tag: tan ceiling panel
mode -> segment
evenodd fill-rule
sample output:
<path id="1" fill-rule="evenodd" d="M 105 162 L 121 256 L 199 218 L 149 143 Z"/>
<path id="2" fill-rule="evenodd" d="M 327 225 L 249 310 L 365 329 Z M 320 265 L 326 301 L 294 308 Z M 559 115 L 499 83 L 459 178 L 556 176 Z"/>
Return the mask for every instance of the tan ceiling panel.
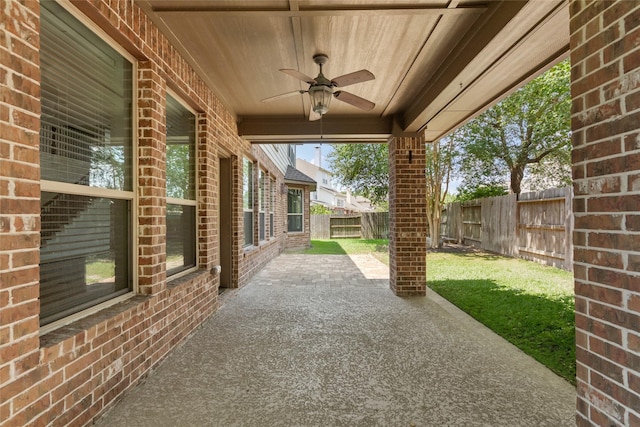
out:
<path id="1" fill-rule="evenodd" d="M 305 129 L 317 134 L 317 125 L 303 123 L 309 109 L 308 94 L 297 94 L 265 103 L 260 100 L 284 93 L 308 90 L 308 84 L 277 70 L 288 67 L 315 78 L 319 70 L 312 57 L 320 52 L 329 56 L 323 72 L 329 78 L 368 68 L 376 79 L 348 86 L 343 90 L 376 103 L 372 111 L 364 111 L 336 99 L 332 102 L 325 121 L 342 119 L 341 126 L 347 126 L 351 118 L 359 117 L 372 121 L 394 117 L 400 128 L 411 133 L 426 128 L 431 133 L 447 130 L 459 123 L 462 116 L 468 117 L 550 65 L 568 51 L 568 7 L 565 0 L 480 1 L 476 0 L 136 0 L 202 77 L 231 112 L 246 123 L 262 123 L 270 117 L 275 124 L 268 127 L 276 138 L 288 133 L 286 123 L 293 119 L 296 123 L 294 137 L 301 137 Z M 261 142 L 270 137 L 260 133 Z M 362 133 L 362 124 L 361 120 L 357 131 Z"/>

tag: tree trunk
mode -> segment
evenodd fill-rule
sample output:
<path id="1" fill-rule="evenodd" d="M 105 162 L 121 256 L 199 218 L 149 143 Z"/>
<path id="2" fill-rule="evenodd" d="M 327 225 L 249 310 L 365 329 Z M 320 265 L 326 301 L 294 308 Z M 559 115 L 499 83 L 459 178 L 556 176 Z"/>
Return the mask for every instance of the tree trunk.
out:
<path id="1" fill-rule="evenodd" d="M 440 240 L 441 212 L 441 206 L 439 198 L 439 194 L 437 199 L 433 196 L 433 199 L 428 201 L 427 206 L 427 217 L 429 229 L 429 234 L 431 242 L 429 248 L 437 248 L 441 247 Z"/>
<path id="2" fill-rule="evenodd" d="M 521 193 L 521 182 L 524 176 L 524 172 L 525 166 L 521 165 L 515 165 L 511 168 L 510 172 L 511 184 L 510 184 L 512 192 L 518 195 Z"/>
<path id="3" fill-rule="evenodd" d="M 441 226 L 441 216 L 439 213 L 436 218 L 435 216 L 429 224 L 431 241 L 431 248 L 439 248 L 442 246 L 441 241 L 441 234 L 440 230 Z"/>

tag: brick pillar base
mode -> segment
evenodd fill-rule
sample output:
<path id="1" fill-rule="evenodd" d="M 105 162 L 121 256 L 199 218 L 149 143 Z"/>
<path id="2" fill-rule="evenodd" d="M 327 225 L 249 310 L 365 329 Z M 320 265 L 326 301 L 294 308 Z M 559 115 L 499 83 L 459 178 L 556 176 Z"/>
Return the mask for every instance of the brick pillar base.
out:
<path id="1" fill-rule="evenodd" d="M 395 137 L 389 141 L 389 212 L 390 218 L 389 241 L 390 267 L 390 287 L 397 296 L 426 296 L 426 244 L 427 230 L 426 207 L 426 178 L 425 173 L 426 159 L 425 142 L 423 138 Z"/>
<path id="2" fill-rule="evenodd" d="M 573 166 L 575 228 L 573 232 L 576 329 L 577 405 L 576 424 L 580 426 L 640 426 L 640 194 L 640 46 L 638 42 L 640 31 L 640 3 L 636 1 L 604 2 L 570 1 L 571 26 Z"/>

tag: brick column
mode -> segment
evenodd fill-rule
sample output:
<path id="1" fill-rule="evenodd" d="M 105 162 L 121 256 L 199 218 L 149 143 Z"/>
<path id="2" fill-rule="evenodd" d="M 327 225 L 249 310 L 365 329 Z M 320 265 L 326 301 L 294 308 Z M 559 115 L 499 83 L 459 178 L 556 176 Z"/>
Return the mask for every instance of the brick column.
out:
<path id="1" fill-rule="evenodd" d="M 166 153 L 165 147 L 166 139 L 166 82 L 161 76 L 159 68 L 150 61 L 143 61 L 138 64 L 138 207 L 138 248 L 139 294 L 155 294 L 165 289 L 166 285 Z"/>
<path id="2" fill-rule="evenodd" d="M 389 143 L 389 213 L 390 217 L 389 236 L 390 271 L 390 286 L 394 293 L 399 296 L 426 295 L 426 242 L 427 230 L 426 207 L 426 178 L 425 173 L 426 159 L 425 140 L 420 137 L 393 137 Z"/>
<path id="3" fill-rule="evenodd" d="M 576 317 L 577 383 L 577 409 L 576 420 L 578 425 L 640 425 L 640 92 L 640 3 L 636 1 L 604 2 L 571 1 L 570 6 L 571 28 L 573 162 L 575 231 L 574 236 L 574 262 Z"/>
<path id="4" fill-rule="evenodd" d="M 197 164 L 196 177 L 198 185 L 197 203 L 198 255 L 198 267 L 209 270 L 220 262 L 218 248 L 219 232 L 218 227 L 219 197 L 218 193 L 219 163 L 217 149 L 214 145 L 214 127 L 213 114 L 202 113 L 197 116 Z"/>
<path id="5" fill-rule="evenodd" d="M 4 59 L 0 73 L 0 92 L 2 96 L 0 107 L 0 204 L 0 397 L 0 423 L 6 421 L 8 425 L 22 425 L 23 416 L 15 414 L 38 398 L 18 391 L 26 390 L 47 373 L 39 365 L 39 300 L 40 193 L 39 144 L 40 116 L 39 37 L 33 28 L 39 28 L 39 5 L 34 2 L 7 1 L 3 4 L 3 26 L 0 30 L 0 44 Z"/>

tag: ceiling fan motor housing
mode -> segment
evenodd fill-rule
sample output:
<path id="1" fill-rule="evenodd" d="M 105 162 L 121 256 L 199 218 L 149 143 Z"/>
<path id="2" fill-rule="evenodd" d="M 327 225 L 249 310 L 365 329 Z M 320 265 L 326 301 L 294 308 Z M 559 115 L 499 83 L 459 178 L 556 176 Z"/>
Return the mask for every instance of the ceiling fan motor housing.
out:
<path id="1" fill-rule="evenodd" d="M 325 64 L 328 60 L 328 56 L 324 54 L 317 54 L 313 56 L 313 59 L 315 63 L 321 66 Z"/>

